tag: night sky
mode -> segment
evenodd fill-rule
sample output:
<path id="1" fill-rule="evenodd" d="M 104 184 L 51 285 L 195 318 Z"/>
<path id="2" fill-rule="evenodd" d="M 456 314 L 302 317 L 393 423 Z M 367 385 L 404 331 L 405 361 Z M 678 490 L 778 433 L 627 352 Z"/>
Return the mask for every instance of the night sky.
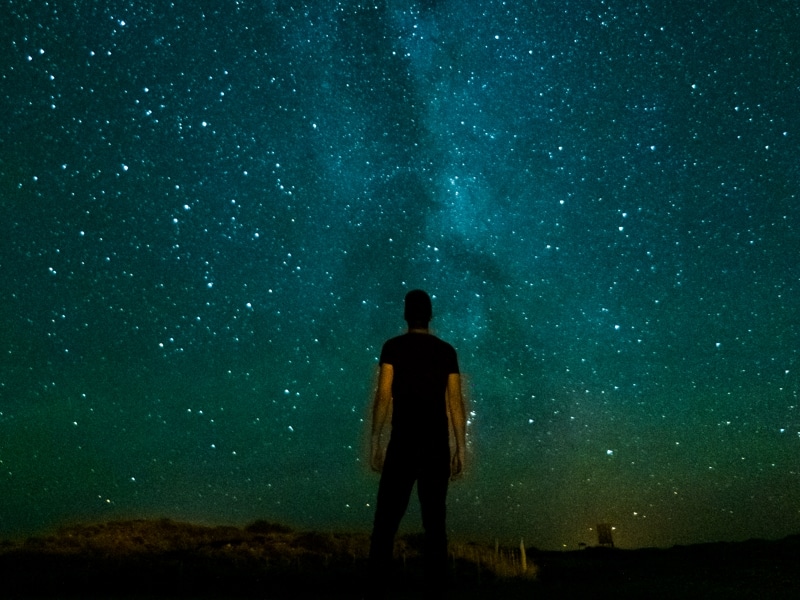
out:
<path id="1" fill-rule="evenodd" d="M 304 529 L 369 531 L 378 479 L 366 467 L 365 439 L 381 344 L 404 329 L 401 304 L 406 290 L 421 286 L 434 297 L 433 331 L 458 349 L 470 416 L 467 474 L 449 490 L 450 537 L 560 548 L 596 543 L 595 524 L 610 523 L 622 548 L 800 534 L 800 310 L 800 6 L 793 0 L 362 1 L 32 2 L 9 0 L 0 20 L 0 537 L 26 535 L 69 522 L 155 516 L 234 525 L 264 518 Z M 415 499 L 403 530 L 421 528 Z"/>

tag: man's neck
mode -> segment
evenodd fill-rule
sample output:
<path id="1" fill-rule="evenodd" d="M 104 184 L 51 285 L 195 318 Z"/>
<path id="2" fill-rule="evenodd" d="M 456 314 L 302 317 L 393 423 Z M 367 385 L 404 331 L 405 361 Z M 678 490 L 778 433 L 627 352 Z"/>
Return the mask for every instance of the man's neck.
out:
<path id="1" fill-rule="evenodd" d="M 426 328 L 410 328 L 408 329 L 408 333 L 420 333 L 429 334 L 430 332 L 429 328 L 425 327 Z"/>

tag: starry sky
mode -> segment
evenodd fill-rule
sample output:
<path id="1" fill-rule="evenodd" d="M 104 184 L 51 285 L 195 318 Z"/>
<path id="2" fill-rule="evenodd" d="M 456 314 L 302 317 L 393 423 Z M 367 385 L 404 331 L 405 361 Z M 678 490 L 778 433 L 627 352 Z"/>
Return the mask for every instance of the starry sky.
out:
<path id="1" fill-rule="evenodd" d="M 800 534 L 800 161 L 800 7 L 792 0 L 572 0 L 516 2 L 493 0 L 227 0 L 188 2 L 9 0 L 0 21 L 0 537 L 27 535 L 69 522 L 157 516 L 236 525 L 264 518 L 308 529 L 369 531 L 378 479 L 365 465 L 365 435 L 382 342 L 403 331 L 402 300 L 406 290 L 421 286 L 434 296 L 433 331 L 458 349 L 470 419 L 467 474 L 449 489 L 449 527 L 452 539 L 515 541 L 550 549 L 596 543 L 596 523 L 610 523 L 621 548 Z M 403 530 L 421 528 L 414 501 Z"/>

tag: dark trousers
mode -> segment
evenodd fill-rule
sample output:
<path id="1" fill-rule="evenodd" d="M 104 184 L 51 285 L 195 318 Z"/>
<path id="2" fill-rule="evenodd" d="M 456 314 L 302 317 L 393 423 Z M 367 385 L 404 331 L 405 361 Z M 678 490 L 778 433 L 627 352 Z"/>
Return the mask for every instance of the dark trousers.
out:
<path id="1" fill-rule="evenodd" d="M 400 523 L 407 509 L 413 486 L 416 481 L 425 538 L 425 558 L 426 576 L 430 591 L 443 589 L 446 582 L 447 562 L 446 500 L 450 471 L 450 458 L 449 447 L 446 443 L 425 447 L 414 441 L 396 441 L 393 437 L 388 447 L 379 487 L 370 550 L 370 562 L 374 586 L 385 585 L 393 553 L 394 540 Z"/>

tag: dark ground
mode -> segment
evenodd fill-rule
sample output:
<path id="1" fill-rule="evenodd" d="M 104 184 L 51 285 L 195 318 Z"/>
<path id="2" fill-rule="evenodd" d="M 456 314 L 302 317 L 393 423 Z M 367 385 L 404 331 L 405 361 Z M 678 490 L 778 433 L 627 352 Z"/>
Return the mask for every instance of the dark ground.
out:
<path id="1" fill-rule="evenodd" d="M 0 544 L 0 598 L 118 598 L 215 599 L 254 598 L 284 600 L 306 598 L 340 600 L 360 598 L 365 577 L 366 536 L 292 531 L 278 524 L 258 522 L 243 529 L 231 527 L 204 527 L 165 520 L 157 521 L 131 521 L 70 527 L 54 535 Z M 471 599 L 658 598 L 800 598 L 800 535 L 780 540 L 709 544 L 668 549 L 622 550 L 594 548 L 571 552 L 543 552 L 527 549 L 527 572 L 521 573 L 518 550 L 501 550 L 473 545 L 462 546 L 453 552 L 451 598 Z M 411 536 L 398 541 L 397 573 L 387 585 L 388 600 L 419 598 L 422 578 L 419 567 L 419 537 Z"/>

